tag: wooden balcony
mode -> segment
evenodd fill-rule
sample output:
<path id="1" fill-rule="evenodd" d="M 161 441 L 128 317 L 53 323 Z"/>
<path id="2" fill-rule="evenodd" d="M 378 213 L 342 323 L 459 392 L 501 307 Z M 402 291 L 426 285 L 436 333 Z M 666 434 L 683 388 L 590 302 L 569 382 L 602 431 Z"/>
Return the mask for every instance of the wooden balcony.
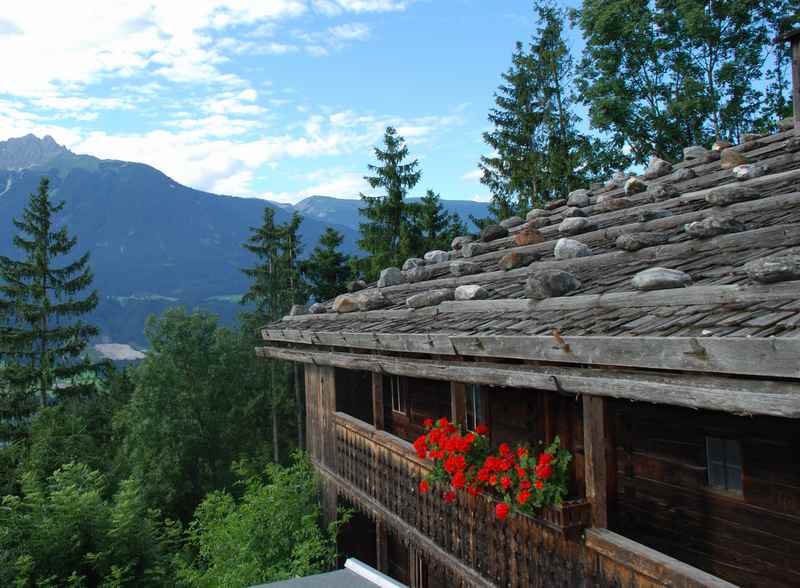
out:
<path id="1" fill-rule="evenodd" d="M 581 575 L 576 551 L 579 545 L 574 540 L 588 523 L 590 512 L 586 501 L 567 502 L 558 508 L 545 509 L 536 517 L 517 515 L 504 522 L 497 521 L 494 515 L 495 501 L 485 496 L 472 497 L 464 492 L 459 492 L 455 503 L 445 504 L 436 488 L 425 494 L 418 493 L 418 482 L 431 468 L 430 462 L 418 458 L 411 444 L 343 413 L 335 413 L 335 474 L 341 480 L 390 512 L 436 544 L 451 557 L 499 586 L 533 586 L 532 577 L 552 577 L 554 581 L 546 586 L 576 585 Z M 574 583 L 565 580 L 571 570 L 575 572 Z"/>

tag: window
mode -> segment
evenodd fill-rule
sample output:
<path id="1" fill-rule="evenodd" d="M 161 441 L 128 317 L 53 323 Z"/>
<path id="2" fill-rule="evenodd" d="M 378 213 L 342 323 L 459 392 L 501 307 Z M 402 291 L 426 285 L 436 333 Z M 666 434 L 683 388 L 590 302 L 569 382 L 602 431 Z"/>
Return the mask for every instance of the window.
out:
<path id="1" fill-rule="evenodd" d="M 401 385 L 400 376 L 388 376 L 386 382 L 388 386 L 391 399 L 391 403 L 392 411 L 398 413 L 407 414 L 406 402 L 405 391 Z"/>
<path id="2" fill-rule="evenodd" d="M 742 470 L 741 449 L 739 441 L 714 437 L 706 437 L 708 481 L 708 487 L 742 494 Z"/>
<path id="3" fill-rule="evenodd" d="M 477 384 L 468 384 L 466 387 L 466 425 L 468 429 L 475 430 L 478 424 L 484 423 L 484 418 L 481 400 L 481 387 Z"/>

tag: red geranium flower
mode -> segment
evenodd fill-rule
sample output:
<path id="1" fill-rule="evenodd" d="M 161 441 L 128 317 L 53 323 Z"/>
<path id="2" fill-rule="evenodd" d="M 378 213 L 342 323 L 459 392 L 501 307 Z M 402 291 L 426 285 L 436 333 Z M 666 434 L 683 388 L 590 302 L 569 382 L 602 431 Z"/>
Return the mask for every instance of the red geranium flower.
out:
<path id="1" fill-rule="evenodd" d="M 530 497 L 531 493 L 527 491 L 521 491 L 517 496 L 517 500 L 520 505 L 524 505 Z"/>
<path id="2" fill-rule="evenodd" d="M 463 488 L 466 482 L 466 477 L 463 471 L 457 471 L 453 477 L 452 476 L 451 484 L 453 488 L 458 489 Z"/>
<path id="3" fill-rule="evenodd" d="M 548 463 L 543 463 L 536 466 L 535 470 L 537 477 L 543 480 L 549 479 L 552 474 L 552 466 Z"/>
<path id="4" fill-rule="evenodd" d="M 511 452 L 509 445 L 506 443 L 501 443 L 499 447 L 499 451 L 502 456 L 505 457 L 510 456 Z"/>
<path id="5" fill-rule="evenodd" d="M 501 485 L 504 490 L 508 490 L 512 483 L 512 482 L 511 478 L 507 476 L 503 476 L 501 479 Z"/>
<path id="6" fill-rule="evenodd" d="M 497 476 L 495 475 L 491 475 L 489 478 L 489 484 L 493 486 L 497 484 Z"/>
<path id="7" fill-rule="evenodd" d="M 419 484 L 419 489 L 420 493 L 427 493 L 429 490 L 429 481 L 422 479 Z"/>
<path id="8" fill-rule="evenodd" d="M 501 520 L 505 520 L 508 514 L 509 510 L 509 506 L 505 502 L 501 502 L 496 505 L 495 512 L 497 519 Z"/>
<path id="9" fill-rule="evenodd" d="M 447 491 L 443 496 L 444 501 L 450 503 L 454 502 L 456 498 L 456 494 L 452 491 Z"/>
<path id="10" fill-rule="evenodd" d="M 528 490 L 530 489 L 532 485 L 530 481 L 526 479 L 521 482 L 520 481 L 520 486 L 521 490 Z"/>
<path id="11" fill-rule="evenodd" d="M 541 490 L 543 487 L 543 483 L 541 480 L 537 480 L 535 483 L 535 487 L 537 490 Z"/>
<path id="12" fill-rule="evenodd" d="M 548 453 L 543 453 L 539 455 L 538 462 L 539 465 L 549 464 L 551 463 L 553 459 L 553 455 Z"/>
<path id="13" fill-rule="evenodd" d="M 425 428 L 427 429 L 431 429 L 432 428 L 434 423 L 432 419 L 430 418 L 426 418 L 423 423 Z"/>
<path id="14" fill-rule="evenodd" d="M 517 455 L 520 459 L 525 456 L 528 455 L 528 449 L 524 447 L 518 447 L 517 450 Z"/>
<path id="15" fill-rule="evenodd" d="M 522 468 L 516 465 L 515 469 L 518 477 L 522 479 L 522 478 L 526 478 L 527 474 L 527 472 Z"/>
<path id="16" fill-rule="evenodd" d="M 443 417 L 437 421 L 437 425 L 441 428 L 446 428 L 449 426 L 449 422 L 447 418 Z"/>
<path id="17" fill-rule="evenodd" d="M 478 424 L 476 427 L 475 432 L 479 435 L 486 435 L 490 432 L 489 431 L 488 427 L 484 424 Z"/>

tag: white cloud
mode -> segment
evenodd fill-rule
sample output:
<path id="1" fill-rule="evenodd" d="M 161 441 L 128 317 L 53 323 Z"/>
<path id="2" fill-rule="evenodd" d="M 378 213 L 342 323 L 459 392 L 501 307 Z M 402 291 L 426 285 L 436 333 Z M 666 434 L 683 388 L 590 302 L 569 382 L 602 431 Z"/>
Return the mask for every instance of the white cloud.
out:
<path id="1" fill-rule="evenodd" d="M 318 195 L 349 199 L 358 199 L 360 193 L 371 194 L 372 190 L 363 177 L 363 173 L 348 171 L 338 168 L 332 168 L 319 170 L 303 176 L 300 180 L 308 185 L 303 189 L 293 192 L 268 192 L 260 194 L 259 197 L 276 202 L 295 204 L 307 197 Z"/>
<path id="2" fill-rule="evenodd" d="M 478 168 L 467 172 L 462 176 L 463 180 L 474 182 L 479 182 L 483 176 L 483 171 Z"/>
<path id="3" fill-rule="evenodd" d="M 470 199 L 474 202 L 477 202 L 486 203 L 491 201 L 491 195 L 487 193 L 482 193 L 484 194 L 476 194 Z"/>
<path id="4" fill-rule="evenodd" d="M 0 23 L 0 54 L 21 56 L 25 59 L 5 59 L 3 65 L 3 75 L 0 79 L 0 93 L 19 95 L 53 94 L 67 85 L 77 88 L 109 76 L 128 76 L 147 70 L 175 81 L 212 81 L 230 84 L 240 81 L 233 75 L 220 73 L 216 67 L 226 59 L 211 43 L 204 31 L 221 31 L 235 25 L 264 25 L 276 20 L 300 16 L 308 10 L 305 0 L 193 0 L 189 2 L 170 0 L 135 2 L 109 2 L 105 0 L 83 0 L 78 3 L 29 0 L 25 2 L 4 2 L 3 19 Z"/>
<path id="5" fill-rule="evenodd" d="M 369 35 L 370 30 L 368 25 L 361 23 L 351 23 L 334 26 L 328 29 L 328 31 L 333 39 L 339 41 L 347 41 L 362 40 L 366 39 Z"/>
<path id="6" fill-rule="evenodd" d="M 406 0 L 402 1 L 396 0 L 312 0 L 313 9 L 320 13 L 329 16 L 335 16 L 340 14 L 345 11 L 358 13 L 373 12 L 386 12 L 403 11 L 415 0 Z"/>

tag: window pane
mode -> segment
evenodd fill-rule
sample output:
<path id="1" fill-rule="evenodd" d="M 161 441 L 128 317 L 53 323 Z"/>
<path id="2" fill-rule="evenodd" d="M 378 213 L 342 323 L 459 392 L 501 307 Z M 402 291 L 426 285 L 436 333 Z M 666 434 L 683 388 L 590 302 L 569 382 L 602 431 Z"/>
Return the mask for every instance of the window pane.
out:
<path id="1" fill-rule="evenodd" d="M 742 473 L 740 468 L 729 466 L 726 469 L 726 486 L 727 490 L 740 493 L 742 492 Z"/>
<path id="2" fill-rule="evenodd" d="M 738 441 L 730 440 L 726 440 L 726 465 L 741 468 L 741 454 L 740 445 Z"/>

